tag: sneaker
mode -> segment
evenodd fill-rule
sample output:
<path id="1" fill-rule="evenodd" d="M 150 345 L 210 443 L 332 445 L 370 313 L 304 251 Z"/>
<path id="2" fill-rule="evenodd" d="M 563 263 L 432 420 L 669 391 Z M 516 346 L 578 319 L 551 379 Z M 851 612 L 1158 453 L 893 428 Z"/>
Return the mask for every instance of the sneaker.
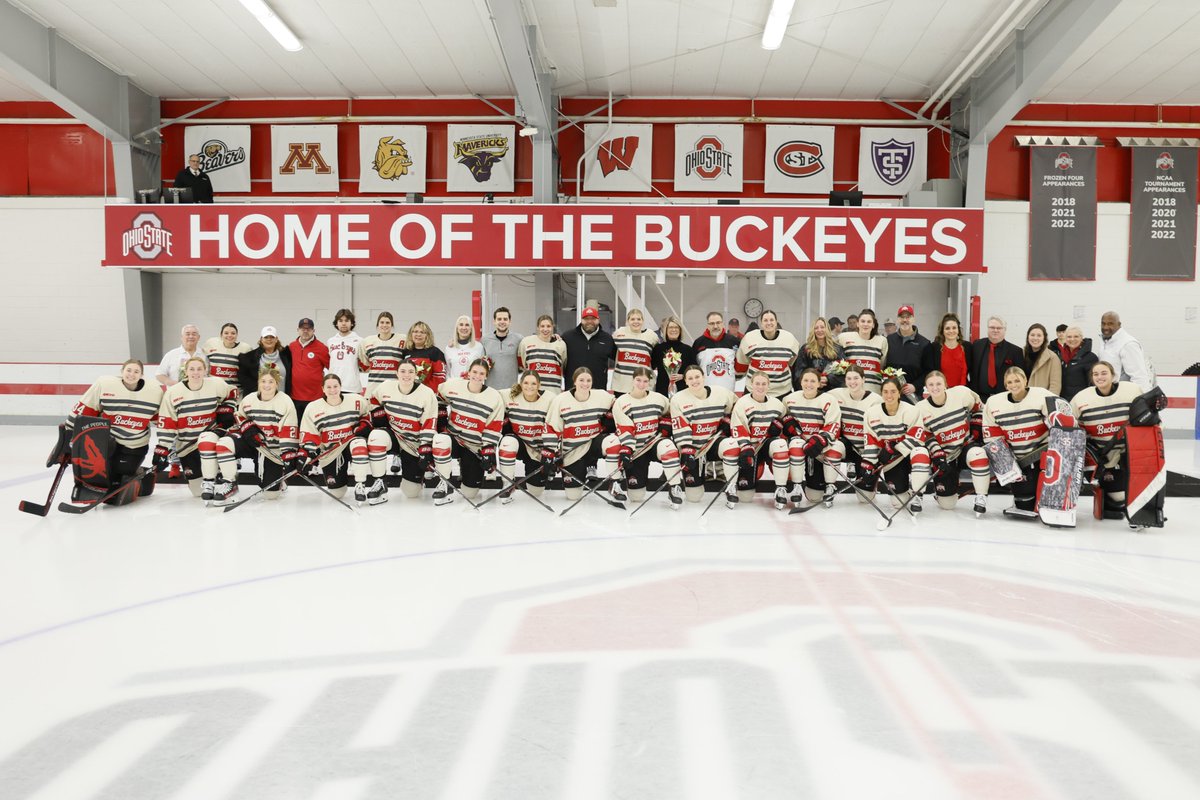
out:
<path id="1" fill-rule="evenodd" d="M 214 496 L 214 481 L 210 479 L 204 479 L 202 482 L 202 487 L 200 499 L 206 502 L 213 500 Z"/>
<path id="2" fill-rule="evenodd" d="M 736 508 L 739 502 L 739 497 L 737 491 L 732 489 L 725 492 L 725 501 L 726 507 L 732 509 Z"/>
<path id="3" fill-rule="evenodd" d="M 433 499 L 434 505 L 444 505 L 452 502 L 454 489 L 451 484 L 440 478 L 438 484 L 433 493 Z"/>
<path id="4" fill-rule="evenodd" d="M 357 482 L 354 487 L 354 497 L 355 501 L 361 504 L 367 502 L 367 488 L 364 482 Z"/>
<path id="5" fill-rule="evenodd" d="M 987 495 L 980 494 L 976 494 L 974 500 L 974 505 L 973 509 L 976 516 L 979 517 L 983 516 L 986 512 L 987 508 Z"/>
<path id="6" fill-rule="evenodd" d="M 832 507 L 837 491 L 836 485 L 831 484 L 827 484 L 824 489 L 822 500 L 823 505 L 826 509 Z"/>
<path id="7" fill-rule="evenodd" d="M 787 508 L 789 498 L 785 487 L 780 486 L 775 488 L 774 502 L 776 510 L 783 510 Z"/>
<path id="8" fill-rule="evenodd" d="M 677 484 L 669 485 L 668 492 L 668 498 L 671 504 L 672 510 L 677 510 L 681 508 L 684 501 L 684 490 L 682 485 Z"/>
<path id="9" fill-rule="evenodd" d="M 233 497 L 237 494 L 238 486 L 236 483 L 222 479 L 219 479 L 214 482 L 213 495 L 213 500 L 214 504 L 221 505 L 231 502 Z"/>
<path id="10" fill-rule="evenodd" d="M 915 495 L 909 503 L 910 510 L 915 513 L 920 513 L 922 510 L 922 501 L 920 495 Z"/>
<path id="11" fill-rule="evenodd" d="M 387 502 L 387 488 L 382 478 L 376 478 L 367 492 L 367 500 L 370 505 L 379 505 Z"/>

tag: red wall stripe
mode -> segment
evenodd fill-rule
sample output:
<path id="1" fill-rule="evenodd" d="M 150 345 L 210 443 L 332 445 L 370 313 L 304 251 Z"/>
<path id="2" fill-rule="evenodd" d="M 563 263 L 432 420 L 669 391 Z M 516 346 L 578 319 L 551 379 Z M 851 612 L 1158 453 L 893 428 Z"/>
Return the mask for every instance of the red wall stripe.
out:
<path id="1" fill-rule="evenodd" d="M 66 384 L 0 383 L 0 395 L 57 395 L 76 396 L 81 395 L 90 388 L 90 384 Z"/>

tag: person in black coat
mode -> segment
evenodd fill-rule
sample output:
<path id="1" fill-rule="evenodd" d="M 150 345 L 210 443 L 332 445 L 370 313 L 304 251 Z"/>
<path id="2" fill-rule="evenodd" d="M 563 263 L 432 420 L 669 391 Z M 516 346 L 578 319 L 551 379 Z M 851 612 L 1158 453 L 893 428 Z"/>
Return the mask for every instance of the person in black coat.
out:
<path id="1" fill-rule="evenodd" d="M 970 387 L 983 401 L 994 394 L 1005 392 L 1003 375 L 1007 369 L 1014 366 L 1024 368 L 1024 354 L 1021 348 L 1005 339 L 1007 325 L 1001 318 L 993 316 L 988 319 L 987 328 L 987 337 L 979 339 L 972 343 L 969 365 Z"/>
<path id="2" fill-rule="evenodd" d="M 793 366 L 793 388 L 799 389 L 801 376 L 806 369 L 816 369 L 820 374 L 819 392 L 841 387 L 844 383 L 844 374 L 831 374 L 833 364 L 844 359 L 844 349 L 836 342 L 836 337 L 824 317 L 818 317 L 811 326 L 806 339 L 801 345 L 800 351 Z"/>
<path id="3" fill-rule="evenodd" d="M 188 159 L 188 166 L 178 172 L 174 182 L 174 187 L 191 189 L 193 202 L 198 203 L 213 203 L 214 196 L 211 181 L 207 173 L 203 172 L 200 167 L 201 161 L 199 154 L 191 154 Z"/>
<path id="4" fill-rule="evenodd" d="M 580 324 L 562 335 L 567 351 L 565 375 L 572 376 L 579 367 L 587 367 L 593 376 L 593 388 L 607 390 L 609 378 L 609 365 L 615 359 L 616 345 L 611 335 L 599 327 L 599 311 L 591 306 L 583 308 Z"/>
<path id="5" fill-rule="evenodd" d="M 922 365 L 925 359 L 925 355 L 930 346 L 930 340 L 919 333 L 914 323 L 914 308 L 908 304 L 898 308 L 898 330 L 887 336 L 888 349 L 885 366 L 902 370 L 904 374 L 902 390 L 903 397 L 906 401 L 914 403 L 921 398 L 924 387 L 925 372 Z"/>
<path id="6" fill-rule="evenodd" d="M 1062 397 L 1068 401 L 1076 394 L 1090 385 L 1090 371 L 1092 366 L 1099 361 L 1099 357 L 1092 350 L 1092 340 L 1083 336 L 1082 328 L 1077 327 L 1068 327 L 1065 332 L 1064 341 L 1058 348 L 1058 355 L 1062 362 Z"/>
<path id="7" fill-rule="evenodd" d="M 260 372 L 263 367 L 269 365 L 279 370 L 283 374 L 284 384 L 278 388 L 290 397 L 292 390 L 292 381 L 291 354 L 289 348 L 279 341 L 276 329 L 270 325 L 262 329 L 257 347 L 238 356 L 238 377 L 239 385 L 243 397 L 256 391 Z M 264 359 L 264 355 L 269 355 L 279 353 L 276 360 Z"/>
<path id="8" fill-rule="evenodd" d="M 656 373 L 655 391 L 667 397 L 684 387 L 682 376 L 687 366 L 698 365 L 696 349 L 682 340 L 682 323 L 675 316 L 669 316 L 662 322 L 661 331 L 663 340 L 652 349 L 651 364 Z M 667 364 L 668 353 L 675 353 L 671 358 L 671 365 Z M 672 389 L 671 375 L 677 376 Z"/>

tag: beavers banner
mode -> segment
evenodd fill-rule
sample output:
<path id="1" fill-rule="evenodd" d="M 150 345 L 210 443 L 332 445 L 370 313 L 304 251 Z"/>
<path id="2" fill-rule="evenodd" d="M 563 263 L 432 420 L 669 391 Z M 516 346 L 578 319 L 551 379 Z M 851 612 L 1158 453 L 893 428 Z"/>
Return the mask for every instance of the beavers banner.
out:
<path id="1" fill-rule="evenodd" d="M 743 206 L 417 205 L 113 205 L 106 206 L 106 266 L 156 268 L 185 267 L 360 268 L 613 268 L 636 269 L 685 268 L 962 273 L 983 271 L 983 211 L 978 209 L 871 207 L 860 208 Z"/>

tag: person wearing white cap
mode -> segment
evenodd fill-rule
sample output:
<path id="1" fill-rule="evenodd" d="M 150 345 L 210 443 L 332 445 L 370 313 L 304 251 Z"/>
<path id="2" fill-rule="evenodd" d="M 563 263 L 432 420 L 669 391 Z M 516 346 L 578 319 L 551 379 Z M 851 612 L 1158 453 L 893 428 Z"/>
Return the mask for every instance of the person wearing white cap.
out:
<path id="1" fill-rule="evenodd" d="M 282 391 L 290 396 L 292 389 L 291 355 L 287 348 L 280 342 L 276 328 L 272 326 L 264 326 L 261 331 L 257 347 L 239 357 L 239 379 L 243 397 L 257 390 L 258 379 L 262 371 L 273 368 L 278 371 L 283 379 Z"/>

